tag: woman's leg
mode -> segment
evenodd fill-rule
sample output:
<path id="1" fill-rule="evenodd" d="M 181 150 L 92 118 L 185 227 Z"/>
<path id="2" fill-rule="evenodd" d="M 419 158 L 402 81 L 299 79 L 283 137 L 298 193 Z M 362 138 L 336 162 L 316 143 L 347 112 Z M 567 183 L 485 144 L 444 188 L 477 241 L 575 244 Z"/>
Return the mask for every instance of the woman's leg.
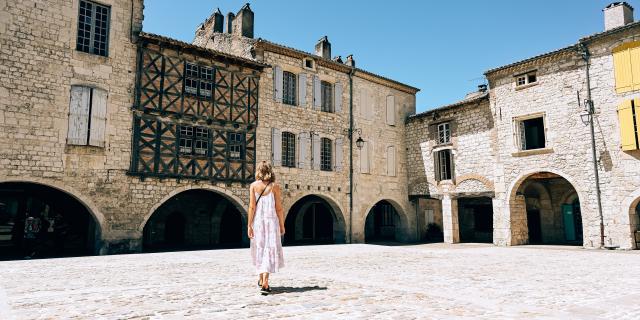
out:
<path id="1" fill-rule="evenodd" d="M 264 273 L 263 281 L 262 286 L 264 288 L 269 288 L 269 273 Z"/>

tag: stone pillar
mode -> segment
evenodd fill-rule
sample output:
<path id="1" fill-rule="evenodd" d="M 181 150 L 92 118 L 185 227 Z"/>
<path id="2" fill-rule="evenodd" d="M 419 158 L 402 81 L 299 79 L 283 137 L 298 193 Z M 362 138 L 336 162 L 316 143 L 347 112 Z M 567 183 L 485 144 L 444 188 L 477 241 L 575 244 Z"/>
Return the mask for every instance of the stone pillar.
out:
<path id="1" fill-rule="evenodd" d="M 529 243 L 528 227 L 527 218 L 525 198 L 524 195 L 516 195 L 512 203 L 508 205 L 509 211 L 511 234 L 511 238 L 507 245 L 521 245 Z"/>
<path id="2" fill-rule="evenodd" d="M 460 241 L 459 231 L 458 212 L 458 208 L 457 199 L 452 199 L 449 195 L 445 195 L 442 201 L 443 228 L 444 240 L 445 243 L 459 243 Z"/>

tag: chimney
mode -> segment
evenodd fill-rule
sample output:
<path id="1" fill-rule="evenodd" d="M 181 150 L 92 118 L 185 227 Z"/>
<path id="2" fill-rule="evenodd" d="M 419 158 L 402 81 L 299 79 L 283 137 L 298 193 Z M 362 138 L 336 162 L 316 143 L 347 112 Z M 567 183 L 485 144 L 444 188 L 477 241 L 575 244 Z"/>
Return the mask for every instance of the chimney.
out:
<path id="1" fill-rule="evenodd" d="M 353 59 L 353 55 L 348 55 L 345 64 L 351 66 L 351 67 L 355 67 L 355 60 Z"/>
<path id="2" fill-rule="evenodd" d="M 227 15 L 227 27 L 226 32 L 230 34 L 232 33 L 233 29 L 233 21 L 235 18 L 235 14 L 231 12 L 230 11 Z"/>
<path id="3" fill-rule="evenodd" d="M 219 8 L 214 12 L 213 17 L 213 32 L 216 33 L 223 33 L 224 17 Z"/>
<path id="4" fill-rule="evenodd" d="M 254 37 L 254 14 L 247 2 L 240 10 L 237 14 L 234 19 L 233 27 L 234 33 L 237 33 L 243 36 L 243 37 L 252 38 Z"/>
<path id="5" fill-rule="evenodd" d="M 340 63 L 344 63 L 341 56 L 339 55 L 335 57 L 332 60 L 335 62 Z"/>
<path id="6" fill-rule="evenodd" d="M 315 51 L 316 55 L 323 57 L 325 59 L 331 59 L 331 45 L 329 41 L 328 40 L 327 36 L 323 36 L 318 42 L 315 46 Z"/>
<path id="7" fill-rule="evenodd" d="M 633 14 L 633 8 L 626 2 L 615 2 L 610 4 L 603 9 L 604 13 L 605 31 L 624 26 L 634 21 Z"/>
<path id="8" fill-rule="evenodd" d="M 487 85 L 485 84 L 481 84 L 479 85 L 478 86 L 478 92 L 485 93 L 487 90 Z"/>

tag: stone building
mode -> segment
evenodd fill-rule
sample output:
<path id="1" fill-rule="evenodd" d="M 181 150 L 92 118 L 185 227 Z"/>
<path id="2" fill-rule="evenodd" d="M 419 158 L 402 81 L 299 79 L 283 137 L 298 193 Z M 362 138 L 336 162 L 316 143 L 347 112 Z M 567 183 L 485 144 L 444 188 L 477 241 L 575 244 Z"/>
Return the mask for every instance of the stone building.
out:
<path id="1" fill-rule="evenodd" d="M 573 45 L 485 72 L 490 89 L 487 93 L 478 93 L 458 103 L 410 117 L 407 122 L 407 144 L 410 148 L 409 191 L 412 196 L 423 198 L 419 210 L 441 213 L 445 240 L 451 243 L 462 241 L 477 241 L 488 232 L 492 233 L 492 242 L 497 245 L 513 245 L 538 243 L 582 245 L 587 248 L 616 247 L 627 249 L 638 247 L 640 187 L 639 120 L 635 103 L 640 87 L 635 83 L 638 78 L 640 23 L 633 22 L 633 9 L 625 2 L 611 4 L 604 9 L 606 31 L 580 39 Z M 594 149 L 592 145 L 590 120 L 593 116 Z"/>
<path id="2" fill-rule="evenodd" d="M 34 254 L 38 257 L 235 246 L 246 245 L 246 219 L 248 184 L 252 180 L 256 161 L 273 161 L 285 192 L 284 201 L 287 214 L 287 243 L 339 243 L 381 239 L 414 240 L 414 208 L 406 196 L 407 174 L 403 119 L 415 111 L 415 88 L 356 68 L 353 59 L 331 59 L 329 41 L 323 38 L 315 55 L 262 40 L 253 40 L 253 13 L 247 5 L 228 20 L 227 33 L 222 33 L 224 18 L 216 14 L 200 28 L 193 44 L 142 32 L 143 1 L 69 1 L 25 1 L 0 3 L 0 154 L 0 254 L 3 258 Z M 40 228 L 37 246 L 24 253 L 25 223 L 32 227 L 36 219 Z M 226 43 L 206 40 L 205 31 L 228 37 Z"/>

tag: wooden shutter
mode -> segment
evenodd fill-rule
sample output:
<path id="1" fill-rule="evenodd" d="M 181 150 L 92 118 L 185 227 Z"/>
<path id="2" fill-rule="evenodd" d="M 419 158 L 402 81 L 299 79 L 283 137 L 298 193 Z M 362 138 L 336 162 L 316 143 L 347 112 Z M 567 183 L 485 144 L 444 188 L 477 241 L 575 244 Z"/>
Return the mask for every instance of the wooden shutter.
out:
<path id="1" fill-rule="evenodd" d="M 369 158 L 369 142 L 365 141 L 361 150 L 360 151 L 360 167 L 361 173 L 370 173 Z"/>
<path id="2" fill-rule="evenodd" d="M 283 96 L 283 72 L 281 67 L 277 66 L 275 66 L 273 70 L 274 70 L 273 80 L 274 82 L 273 86 L 274 88 L 274 100 L 277 102 L 282 102 Z"/>
<path id="3" fill-rule="evenodd" d="M 524 123 L 524 121 L 517 121 L 518 125 L 518 134 L 520 146 L 520 150 L 527 150 L 526 139 L 526 131 Z"/>
<path id="4" fill-rule="evenodd" d="M 395 125 L 395 115 L 396 111 L 395 104 L 395 97 L 391 95 L 386 97 L 386 120 L 388 125 Z"/>
<path id="5" fill-rule="evenodd" d="M 335 149 L 334 156 L 335 171 L 339 172 L 342 171 L 343 167 L 343 139 L 341 138 L 337 138 L 334 143 L 335 143 L 334 148 Z"/>
<path id="6" fill-rule="evenodd" d="M 631 71 L 632 85 L 632 90 L 640 90 L 640 42 L 638 42 L 635 47 L 629 48 L 629 62 Z"/>
<path id="7" fill-rule="evenodd" d="M 434 163 L 434 168 L 435 180 L 437 181 L 441 181 L 440 166 L 440 153 L 439 151 L 433 153 Z"/>
<path id="8" fill-rule="evenodd" d="M 312 137 L 312 168 L 315 170 L 320 170 L 321 146 L 320 136 L 317 134 L 313 134 Z"/>
<path id="9" fill-rule="evenodd" d="M 67 139 L 67 144 L 78 145 L 86 145 L 88 136 L 89 115 L 91 88 L 80 86 L 72 86 L 71 91 L 69 115 L 69 124 Z"/>
<path id="10" fill-rule="evenodd" d="M 362 118 L 366 118 L 366 99 L 367 95 L 365 87 L 360 89 L 359 109 L 359 114 Z"/>
<path id="11" fill-rule="evenodd" d="M 91 117 L 89 137 L 89 145 L 100 147 L 105 147 L 105 136 L 107 100 L 107 91 L 99 89 L 93 89 L 91 108 Z"/>
<path id="12" fill-rule="evenodd" d="M 321 83 L 320 78 L 316 75 L 314 75 L 313 80 L 313 108 L 317 110 L 320 110 L 321 106 Z"/>
<path id="13" fill-rule="evenodd" d="M 273 166 L 281 166 L 282 152 L 282 141 L 281 130 L 276 128 L 272 128 L 272 158 Z"/>
<path id="14" fill-rule="evenodd" d="M 306 106 L 306 83 L 307 75 L 304 73 L 302 73 L 298 75 L 298 105 L 304 107 Z"/>
<path id="15" fill-rule="evenodd" d="M 335 112 L 338 113 L 342 112 L 342 104 L 343 88 L 341 83 L 335 83 L 334 88 L 334 102 Z"/>
<path id="16" fill-rule="evenodd" d="M 449 154 L 449 162 L 450 170 L 451 174 L 450 179 L 455 185 L 455 169 L 454 154 L 452 150 L 448 150 Z"/>
<path id="17" fill-rule="evenodd" d="M 630 54 L 629 50 L 627 48 L 613 53 L 616 91 L 618 93 L 620 93 L 632 90 L 633 81 L 632 76 L 632 72 Z"/>
<path id="18" fill-rule="evenodd" d="M 308 165 L 308 157 L 309 139 L 307 134 L 306 133 L 302 133 L 298 135 L 298 168 L 306 168 Z"/>
<path id="19" fill-rule="evenodd" d="M 622 150 L 627 151 L 634 150 L 638 149 L 638 140 L 640 137 L 638 133 L 636 133 L 636 127 L 634 124 L 634 106 L 631 100 L 625 100 L 618 108 L 618 113 L 620 129 L 620 136 L 621 146 Z M 636 114 L 639 108 L 635 107 Z"/>
<path id="20" fill-rule="evenodd" d="M 387 148 L 387 175 L 390 176 L 395 176 L 396 174 L 396 165 L 395 148 L 394 146 L 390 146 L 388 147 Z"/>

